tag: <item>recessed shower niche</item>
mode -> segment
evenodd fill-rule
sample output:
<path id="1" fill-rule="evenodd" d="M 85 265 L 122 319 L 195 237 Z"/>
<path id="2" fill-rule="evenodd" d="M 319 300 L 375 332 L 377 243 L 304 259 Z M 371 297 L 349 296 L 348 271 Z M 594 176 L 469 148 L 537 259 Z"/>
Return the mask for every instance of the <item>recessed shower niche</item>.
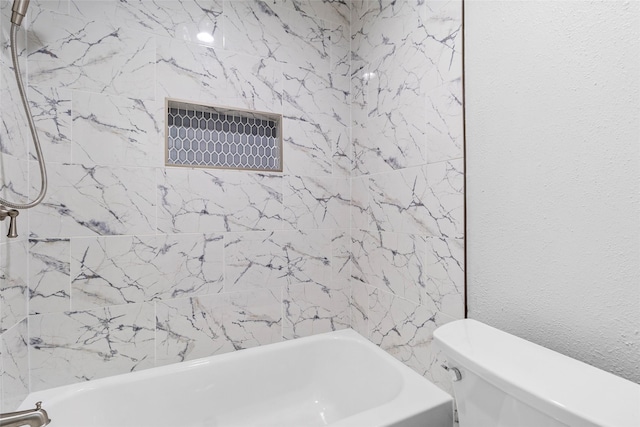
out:
<path id="1" fill-rule="evenodd" d="M 282 172 L 282 116 L 277 114 L 190 103 L 185 101 L 166 99 L 166 139 L 165 162 L 167 166 L 180 166 Z"/>

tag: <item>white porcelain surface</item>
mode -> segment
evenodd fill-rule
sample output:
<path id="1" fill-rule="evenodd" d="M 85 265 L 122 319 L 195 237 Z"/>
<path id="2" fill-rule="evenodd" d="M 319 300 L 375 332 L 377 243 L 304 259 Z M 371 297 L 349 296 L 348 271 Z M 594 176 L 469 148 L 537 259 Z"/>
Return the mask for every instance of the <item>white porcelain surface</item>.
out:
<path id="1" fill-rule="evenodd" d="M 220 427 L 253 425 L 286 427 L 341 426 L 376 426 L 401 425 L 412 416 L 412 422 L 437 427 L 448 427 L 452 424 L 451 397 L 353 331 L 346 330 L 194 361 L 96 381 L 33 393 L 25 401 L 24 408 L 32 405 L 31 401 L 42 400 L 52 420 L 51 427 L 162 427 L 215 425 Z"/>
<path id="2" fill-rule="evenodd" d="M 559 421 L 558 425 L 566 425 L 578 427 L 595 426 L 615 427 L 640 425 L 640 385 L 619 377 L 471 319 L 466 319 L 450 323 L 441 327 L 434 332 L 435 343 L 443 350 L 451 366 L 461 369 L 463 380 L 453 384 L 459 408 L 470 409 L 466 414 L 470 426 L 475 425 L 476 413 L 495 425 L 514 426 L 534 426 L 533 420 L 543 420 L 544 416 Z M 536 410 L 531 414 L 517 411 L 521 405 L 524 411 Z M 485 407 L 477 402 L 489 404 L 493 401 L 494 407 Z M 467 373 L 471 374 L 468 382 L 464 379 Z"/>

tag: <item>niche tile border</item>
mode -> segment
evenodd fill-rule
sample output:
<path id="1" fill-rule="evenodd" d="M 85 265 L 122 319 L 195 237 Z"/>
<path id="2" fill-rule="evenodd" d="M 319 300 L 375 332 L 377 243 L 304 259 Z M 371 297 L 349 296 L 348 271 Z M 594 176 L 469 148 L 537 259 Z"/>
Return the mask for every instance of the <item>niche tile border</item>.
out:
<path id="1" fill-rule="evenodd" d="M 224 107 L 166 98 L 165 103 L 165 165 L 171 167 L 205 168 L 278 172 L 283 172 L 282 147 L 282 115 L 273 113 Z"/>

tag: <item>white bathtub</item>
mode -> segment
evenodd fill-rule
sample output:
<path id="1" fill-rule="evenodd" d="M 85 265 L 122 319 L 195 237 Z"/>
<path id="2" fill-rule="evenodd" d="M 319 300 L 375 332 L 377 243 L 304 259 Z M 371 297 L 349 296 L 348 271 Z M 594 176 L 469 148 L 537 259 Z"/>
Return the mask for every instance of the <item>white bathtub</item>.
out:
<path id="1" fill-rule="evenodd" d="M 36 401 L 42 401 L 51 419 L 50 427 L 150 427 L 275 426 L 279 427 L 348 426 L 366 427 L 383 426 L 407 426 L 452 427 L 452 400 L 450 396 L 352 330 L 344 330 L 147 370 L 31 393 L 19 409 L 33 408 Z"/>

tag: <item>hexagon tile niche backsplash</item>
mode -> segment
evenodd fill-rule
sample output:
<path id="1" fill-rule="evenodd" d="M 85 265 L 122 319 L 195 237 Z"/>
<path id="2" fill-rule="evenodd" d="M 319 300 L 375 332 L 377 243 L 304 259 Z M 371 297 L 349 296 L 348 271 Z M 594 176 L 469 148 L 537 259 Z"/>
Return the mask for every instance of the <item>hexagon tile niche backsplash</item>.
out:
<path id="1" fill-rule="evenodd" d="M 238 110 L 234 110 L 167 100 L 167 125 L 166 166 L 203 167 L 268 171 L 282 171 L 281 140 L 281 117 L 275 114 Z"/>

